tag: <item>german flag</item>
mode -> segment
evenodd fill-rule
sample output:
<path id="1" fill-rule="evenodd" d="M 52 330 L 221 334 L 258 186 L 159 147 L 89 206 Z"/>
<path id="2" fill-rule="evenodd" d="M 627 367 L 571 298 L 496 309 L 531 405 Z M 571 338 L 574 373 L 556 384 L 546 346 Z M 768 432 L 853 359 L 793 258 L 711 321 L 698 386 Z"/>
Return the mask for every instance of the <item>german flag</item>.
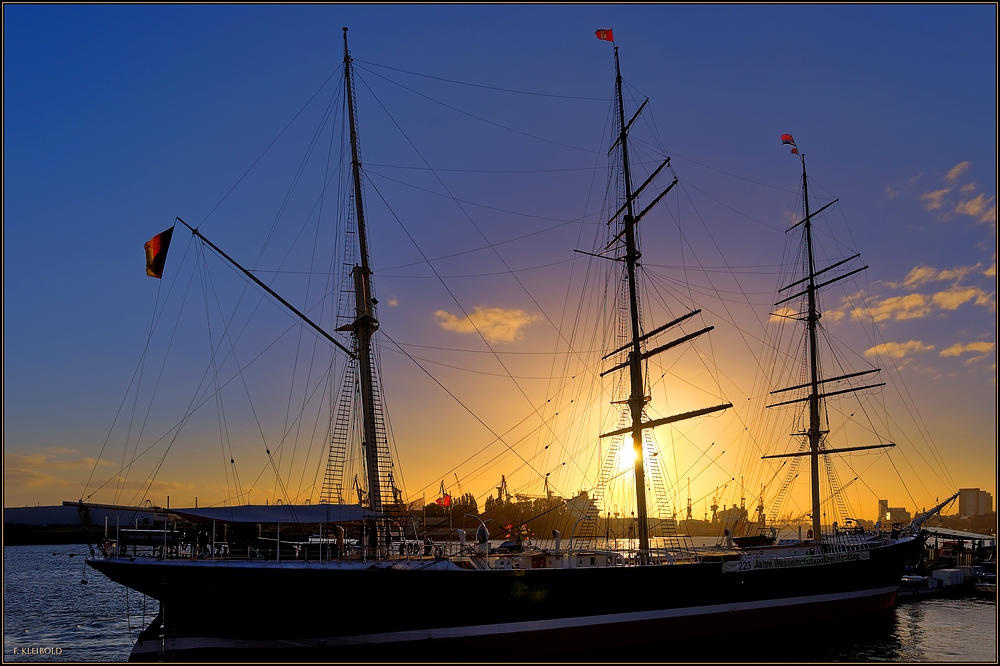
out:
<path id="1" fill-rule="evenodd" d="M 172 227 L 150 239 L 144 246 L 146 258 L 146 272 L 148 276 L 156 278 L 161 278 L 167 252 L 173 231 Z"/>

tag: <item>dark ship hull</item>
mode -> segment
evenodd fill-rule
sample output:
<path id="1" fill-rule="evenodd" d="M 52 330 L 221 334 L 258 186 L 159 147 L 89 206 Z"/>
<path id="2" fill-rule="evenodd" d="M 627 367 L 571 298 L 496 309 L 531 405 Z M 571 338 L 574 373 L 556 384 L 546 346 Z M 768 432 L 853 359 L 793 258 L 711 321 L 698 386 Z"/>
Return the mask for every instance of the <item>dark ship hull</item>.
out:
<path id="1" fill-rule="evenodd" d="M 851 617 L 892 607 L 908 555 L 919 546 L 919 538 L 908 537 L 876 548 L 772 559 L 757 564 L 738 557 L 686 564 L 466 570 L 447 560 L 369 563 L 351 562 L 215 562 L 203 560 L 91 559 L 88 563 L 111 579 L 161 601 L 161 612 L 135 645 L 131 660 L 358 660 L 394 657 L 436 659 L 442 649 L 459 650 L 493 644 L 517 645 L 535 655 L 614 647 L 628 631 L 629 641 L 662 642 L 670 638 L 734 633 Z"/>

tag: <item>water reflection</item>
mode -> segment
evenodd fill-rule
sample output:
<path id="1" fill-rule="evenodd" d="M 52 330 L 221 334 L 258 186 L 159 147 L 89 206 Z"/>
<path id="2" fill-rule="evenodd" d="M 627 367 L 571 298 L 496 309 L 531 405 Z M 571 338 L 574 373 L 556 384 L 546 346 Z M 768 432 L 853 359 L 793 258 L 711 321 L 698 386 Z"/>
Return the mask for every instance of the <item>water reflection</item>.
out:
<path id="1" fill-rule="evenodd" d="M 551 661 L 694 663 L 730 662 L 735 663 L 868 662 L 997 662 L 997 621 L 995 600 L 966 599 L 928 599 L 903 604 L 884 612 L 847 621 L 806 624 L 776 632 L 757 631 L 718 637 L 687 640 L 681 635 L 667 641 L 629 648 L 624 638 L 618 647 L 598 652 L 575 653 L 571 651 L 551 657 Z"/>

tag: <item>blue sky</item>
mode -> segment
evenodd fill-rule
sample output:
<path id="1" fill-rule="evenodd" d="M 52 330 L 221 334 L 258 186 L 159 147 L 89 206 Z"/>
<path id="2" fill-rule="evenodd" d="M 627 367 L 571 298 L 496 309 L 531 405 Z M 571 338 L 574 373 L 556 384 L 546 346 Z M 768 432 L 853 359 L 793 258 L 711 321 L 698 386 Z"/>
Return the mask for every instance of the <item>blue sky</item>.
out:
<path id="1" fill-rule="evenodd" d="M 596 28 L 613 28 L 630 95 L 651 100 L 641 120 L 659 134 L 694 210 L 674 208 L 684 241 L 667 224 L 649 225 L 644 250 L 649 266 L 676 264 L 675 246 L 691 243 L 685 260 L 739 269 L 757 312 L 716 309 L 716 360 L 732 377 L 732 395 L 752 394 L 752 351 L 724 355 L 735 335 L 724 323 L 753 328 L 767 314 L 787 222 L 795 213 L 800 167 L 777 137 L 790 131 L 807 157 L 817 197 L 842 201 L 831 219 L 869 266 L 866 282 L 887 359 L 891 359 L 933 446 L 914 438 L 914 451 L 898 463 L 922 481 L 887 481 L 886 494 L 900 505 L 928 505 L 957 486 L 996 489 L 996 7 L 991 5 L 712 6 L 674 5 L 433 6 L 271 5 L 4 5 L 4 501 L 7 506 L 78 499 L 99 455 L 145 345 L 152 309 L 168 287 L 143 275 L 141 245 L 180 215 L 224 248 L 262 270 L 277 267 L 277 255 L 258 254 L 301 153 L 278 143 L 243 182 L 242 175 L 342 61 L 342 26 L 348 26 L 358 70 L 363 157 L 377 191 L 366 189 L 383 330 L 399 343 L 473 350 L 462 309 L 493 322 L 498 349 L 542 354 L 557 342 L 545 319 L 562 308 L 567 268 L 583 224 L 568 224 L 486 254 L 472 250 L 594 214 L 601 195 L 608 105 L 613 88 L 612 46 L 593 37 Z M 400 354 L 384 353 L 392 421 L 410 494 L 435 494 L 439 480 L 457 473 L 481 501 L 499 479 L 501 467 L 455 467 L 491 440 L 492 435 Z M 439 379 L 498 434 L 528 415 L 550 390 L 539 380 L 514 387 L 492 358 L 440 354 Z M 222 500 L 198 451 L 179 444 L 151 496 L 173 495 L 176 504 Z M 536 357 L 510 355 L 514 375 L 542 376 Z M 436 281 L 421 259 L 461 253 L 435 264 L 440 274 L 474 276 Z M 825 305 L 849 323 L 850 307 L 832 297 Z M 706 471 L 697 498 L 723 483 Z M 867 491 L 854 497 L 865 514 L 877 504 Z M 893 474 L 884 458 L 873 467 L 876 479 Z M 425 161 L 440 169 L 440 180 L 417 170 Z M 379 201 L 381 194 L 404 219 L 398 224 Z M 273 487 L 262 480 L 256 499 L 275 496 Z M 564 493 L 582 487 L 580 480 L 564 480 Z M 502 274 L 515 268 L 529 288 Z M 94 476 L 115 471 L 104 461 Z M 444 186 L 463 206 L 440 194 Z"/>

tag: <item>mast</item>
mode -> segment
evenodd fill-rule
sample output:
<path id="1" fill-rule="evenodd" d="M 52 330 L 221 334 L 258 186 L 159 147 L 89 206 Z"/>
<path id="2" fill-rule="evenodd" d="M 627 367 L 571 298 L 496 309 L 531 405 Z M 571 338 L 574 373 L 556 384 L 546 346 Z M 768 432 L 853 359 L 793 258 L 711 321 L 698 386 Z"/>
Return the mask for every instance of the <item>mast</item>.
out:
<path id="1" fill-rule="evenodd" d="M 645 490 L 642 413 L 646 402 L 642 372 L 642 360 L 636 280 L 636 266 L 639 255 L 636 245 L 634 207 L 627 141 L 627 133 L 618 50 L 617 45 L 614 49 L 616 72 L 616 90 L 619 114 L 621 151 L 626 202 L 626 210 L 623 219 L 626 249 L 625 260 L 628 283 L 631 332 L 632 336 L 628 361 L 629 365 L 631 394 L 627 401 L 630 408 L 632 426 L 631 431 L 633 448 L 635 455 L 634 471 L 635 481 L 637 526 L 640 561 L 644 564 L 648 563 L 649 553 L 648 518 Z"/>
<path id="2" fill-rule="evenodd" d="M 820 428 L 819 378 L 818 363 L 817 328 L 820 317 L 816 295 L 816 275 L 811 233 L 811 218 L 809 205 L 805 158 L 805 154 L 800 154 L 802 166 L 803 197 L 805 218 L 804 227 L 806 242 L 808 270 L 807 321 L 810 369 L 809 422 L 808 435 L 811 467 L 810 474 L 812 514 L 812 527 L 814 539 L 820 540 L 821 530 L 819 476 L 819 445 L 822 434 Z"/>
<path id="3" fill-rule="evenodd" d="M 643 430 L 709 414 L 732 407 L 731 402 L 647 421 L 642 420 L 647 399 L 642 370 L 643 361 L 711 331 L 714 327 L 710 326 L 643 352 L 643 343 L 700 313 L 700 309 L 685 314 L 645 334 L 641 333 L 636 273 L 640 255 L 636 233 L 637 224 L 678 182 L 677 177 L 639 212 L 635 212 L 637 197 L 671 161 L 668 156 L 637 189 L 633 190 L 627 140 L 629 129 L 649 100 L 645 100 L 632 118 L 626 123 L 624 112 L 623 86 L 617 45 L 614 49 L 616 76 L 616 98 L 618 110 L 619 134 L 612 148 L 620 147 L 625 201 L 609 220 L 609 224 L 621 216 L 621 230 L 605 249 L 610 249 L 620 241 L 624 242 L 624 255 L 614 259 L 625 263 L 628 288 L 629 341 L 605 356 L 604 361 L 627 350 L 627 360 L 600 373 L 602 377 L 627 368 L 629 372 L 629 398 L 624 401 L 629 407 L 631 425 L 601 435 L 602 438 L 631 434 L 634 455 L 634 473 L 637 529 L 639 544 L 639 563 L 643 565 L 652 564 L 649 540 L 649 526 L 644 463 Z"/>
<path id="4" fill-rule="evenodd" d="M 352 59 L 349 54 L 347 38 L 348 27 L 344 27 L 344 65 L 347 107 L 349 116 L 352 169 L 355 208 L 360 252 L 360 265 L 353 268 L 355 292 L 355 317 L 352 328 L 358 346 L 357 351 L 362 405 L 363 443 L 368 481 L 369 508 L 376 514 L 382 512 L 382 501 L 378 438 L 379 429 L 377 425 L 374 367 L 371 340 L 379 325 L 374 310 L 375 301 L 372 296 L 371 279 L 360 173 L 357 123 L 353 90 Z"/>
<path id="5" fill-rule="evenodd" d="M 799 155 L 802 165 L 802 175 L 804 219 L 789 228 L 786 233 L 802 225 L 805 243 L 807 276 L 782 288 L 779 292 L 805 282 L 805 290 L 778 301 L 778 305 L 805 295 L 807 299 L 805 318 L 808 338 L 809 382 L 771 391 L 771 395 L 784 392 L 808 388 L 808 397 L 793 399 L 767 405 L 773 407 L 800 402 L 808 402 L 809 416 L 808 430 L 794 435 L 807 437 L 809 446 L 806 452 L 762 456 L 762 459 L 792 457 L 808 455 L 810 459 L 810 477 L 812 528 L 813 539 L 821 542 L 821 512 L 819 475 L 820 455 L 824 455 L 852 451 L 895 447 L 894 443 L 820 450 L 821 441 L 826 433 L 821 427 L 823 398 L 834 395 L 881 387 L 884 383 L 853 387 L 821 393 L 821 385 L 879 372 L 878 368 L 827 378 L 820 377 L 818 335 L 819 321 L 821 317 L 817 296 L 819 289 L 849 277 L 868 268 L 864 266 L 819 283 L 815 279 L 820 275 L 858 258 L 859 253 L 817 271 L 812 236 L 812 214 L 809 205 L 807 172 L 804 154 L 793 148 L 792 153 Z M 791 135 L 783 135 L 785 142 L 795 146 Z M 818 210 L 817 214 L 836 203 L 836 199 Z"/>

